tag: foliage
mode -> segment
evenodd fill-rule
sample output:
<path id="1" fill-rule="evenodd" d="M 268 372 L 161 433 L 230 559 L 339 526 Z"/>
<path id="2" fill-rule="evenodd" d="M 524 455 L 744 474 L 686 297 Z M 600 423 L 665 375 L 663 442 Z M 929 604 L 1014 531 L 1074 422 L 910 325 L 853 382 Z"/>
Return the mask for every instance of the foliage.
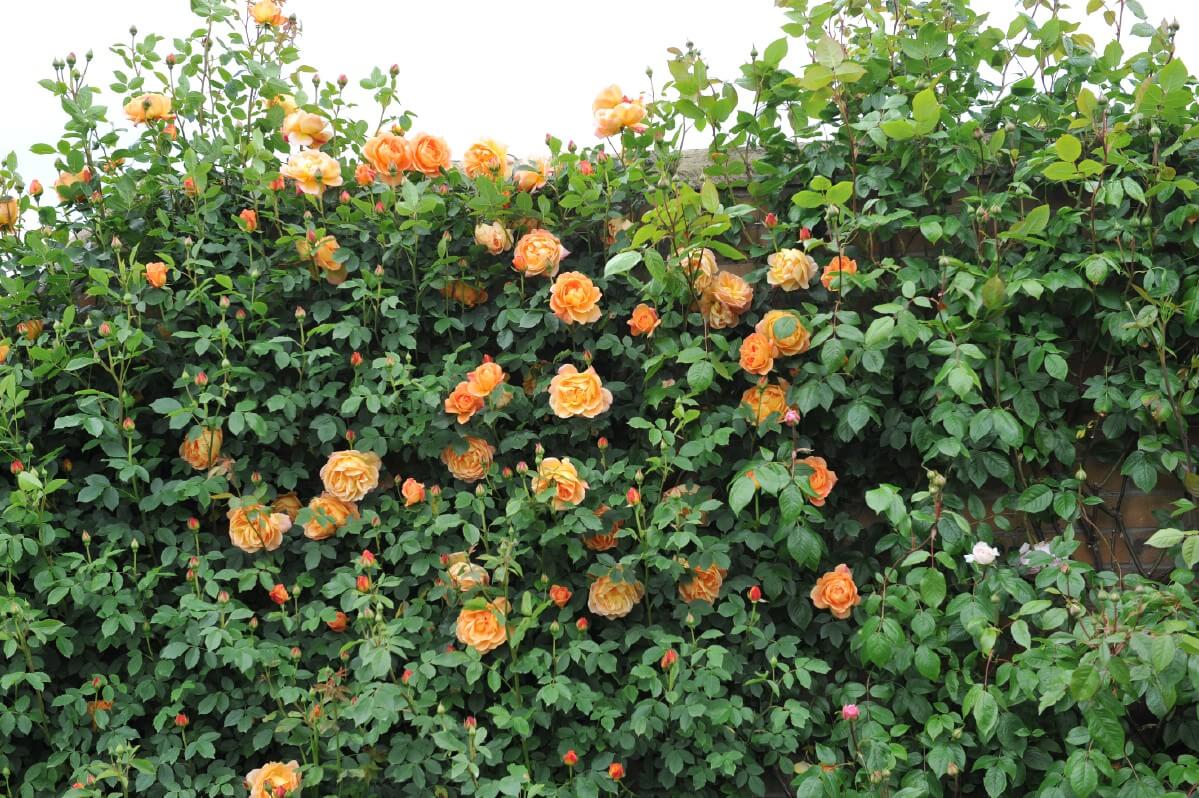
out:
<path id="1" fill-rule="evenodd" d="M 1199 783 L 1199 620 L 1195 606 L 1195 403 L 1199 292 L 1195 84 L 1174 51 L 1174 27 L 1151 27 L 1135 2 L 1089 4 L 1113 26 L 1113 42 L 1098 47 L 1056 3 L 1031 2 L 1001 31 L 961 1 L 786 3 L 783 35 L 747 62 L 735 82 L 714 78 L 693 45 L 673 52 L 667 79 L 643 102 L 606 89 L 595 102 L 602 144 L 581 149 L 549 137 L 546 161 L 512 161 L 498 144 L 483 141 L 452 167 L 396 96 L 396 67 L 360 80 L 380 109 L 360 109 L 298 62 L 298 24 L 274 4 L 195 0 L 197 35 L 171 40 L 133 32 L 111 85 L 129 119 L 112 120 L 82 61 L 60 60 L 45 85 L 68 115 L 61 140 L 33 150 L 57 157 L 62 175 L 48 194 L 4 166 L 0 248 L 0 443 L 13 473 L 1 486 L 0 755 L 6 794 L 196 796 L 284 793 L 314 795 L 766 795 L 1184 796 Z M 1101 490 L 1115 479 L 1140 492 L 1180 483 L 1173 518 L 1153 540 L 1176 570 L 1105 568 Z M 710 160 L 698 180 L 678 170 L 688 132 L 711 133 Z"/>

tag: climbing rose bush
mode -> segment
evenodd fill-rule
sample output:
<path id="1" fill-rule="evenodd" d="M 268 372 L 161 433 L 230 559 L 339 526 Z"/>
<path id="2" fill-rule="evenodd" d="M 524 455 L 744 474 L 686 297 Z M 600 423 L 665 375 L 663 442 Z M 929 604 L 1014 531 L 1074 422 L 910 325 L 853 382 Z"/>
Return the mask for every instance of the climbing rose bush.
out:
<path id="1" fill-rule="evenodd" d="M 124 65 L 102 81 L 74 54 L 57 60 L 42 85 L 60 99 L 67 121 L 59 141 L 35 146 L 59 172 L 26 182 L 11 156 L 0 169 L 0 442 L 9 469 L 0 483 L 0 775 L 8 796 L 696 796 L 1185 796 L 1199 784 L 1199 641 L 1195 605 L 1199 278 L 1195 83 L 1174 49 L 1175 26 L 1149 24 L 1137 3 L 1088 4 L 1112 26 L 1107 42 L 1083 35 L 1062 4 L 1029 4 L 1002 30 L 960 0 L 900 3 L 780 1 L 782 29 L 730 79 L 712 75 L 695 46 L 678 47 L 642 87 L 593 87 L 594 145 L 547 138 L 544 152 L 514 153 L 492 138 L 455 153 L 397 92 L 399 66 L 356 79 L 376 107 L 354 107 L 344 77 L 325 81 L 299 61 L 303 6 L 275 1 L 192 0 L 197 29 L 174 39 L 136 33 L 113 49 Z M 1131 537 L 1107 495 L 1170 490 L 1149 549 Z M 698 167 L 682 150 L 698 130 L 712 140 Z"/>

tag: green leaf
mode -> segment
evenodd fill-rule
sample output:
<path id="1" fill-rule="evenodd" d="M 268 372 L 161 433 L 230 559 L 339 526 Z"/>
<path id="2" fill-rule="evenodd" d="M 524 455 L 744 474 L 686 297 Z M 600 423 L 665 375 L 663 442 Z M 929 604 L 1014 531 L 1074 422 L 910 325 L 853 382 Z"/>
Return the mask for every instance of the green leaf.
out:
<path id="1" fill-rule="evenodd" d="M 689 368 L 687 374 L 688 383 L 692 391 L 697 394 L 706 391 L 711 385 L 714 379 L 715 374 L 715 370 L 712 364 L 707 360 L 701 360 L 692 364 Z"/>
<path id="2" fill-rule="evenodd" d="M 982 739 L 988 739 L 998 723 L 999 709 L 996 699 L 989 691 L 985 690 L 979 693 L 974 705 L 972 714 Z"/>
<path id="3" fill-rule="evenodd" d="M 1049 508 L 1052 502 L 1053 492 L 1048 486 L 1039 483 L 1030 486 L 1019 496 L 1018 505 L 1021 510 L 1030 513 L 1040 513 Z"/>
<path id="4" fill-rule="evenodd" d="M 700 195 L 702 207 L 710 213 L 715 213 L 719 210 L 720 206 L 719 196 L 715 184 L 709 179 L 705 179 L 701 187 Z"/>
<path id="5" fill-rule="evenodd" d="M 853 185 L 851 181 L 842 181 L 832 186 L 826 193 L 827 204 L 842 206 L 850 199 L 853 193 Z"/>
<path id="6" fill-rule="evenodd" d="M 1070 786 L 1074 793 L 1076 798 L 1088 798 L 1097 790 L 1099 778 L 1097 767 L 1089 758 L 1089 752 L 1079 750 L 1072 754 L 1066 764 L 1066 775 Z"/>
<path id="7" fill-rule="evenodd" d="M 1066 133 L 1059 137 L 1054 145 L 1054 149 L 1058 157 L 1063 161 L 1073 164 L 1080 157 L 1082 150 L 1080 141 L 1073 135 Z"/>
<path id="8" fill-rule="evenodd" d="M 817 63 L 833 69 L 845 60 L 845 54 L 841 44 L 826 34 L 813 45 L 813 54 Z"/>
<path id="9" fill-rule="evenodd" d="M 947 591 L 945 577 L 940 571 L 930 567 L 921 578 L 919 588 L 923 601 L 931 607 L 938 607 L 944 599 Z"/>
<path id="10" fill-rule="evenodd" d="M 741 476 L 734 480 L 729 493 L 729 506 L 735 514 L 739 514 L 753 498 L 756 488 L 752 479 L 745 476 Z"/>
<path id="11" fill-rule="evenodd" d="M 939 120 L 941 107 L 937 100 L 934 90 L 930 87 L 918 92 L 913 99 L 912 106 L 916 132 L 923 134 L 930 132 L 936 125 Z"/>
<path id="12" fill-rule="evenodd" d="M 1158 548 L 1168 548 L 1178 544 L 1186 537 L 1187 533 L 1179 529 L 1173 528 L 1165 528 L 1157 531 L 1146 541 L 1146 545 Z"/>
<path id="13" fill-rule="evenodd" d="M 822 194 L 808 190 L 801 190 L 792 196 L 792 203 L 802 208 L 815 208 L 824 205 L 824 197 Z"/>
<path id="14" fill-rule="evenodd" d="M 916 134 L 916 128 L 911 121 L 904 119 L 894 119 L 884 121 L 879 125 L 885 135 L 892 139 L 901 141 L 913 138 Z"/>
<path id="15" fill-rule="evenodd" d="M 637 251 L 626 251 L 617 254 L 608 260 L 605 266 L 604 273 L 604 277 L 610 277 L 628 272 L 641 262 L 642 258 L 641 252 Z"/>

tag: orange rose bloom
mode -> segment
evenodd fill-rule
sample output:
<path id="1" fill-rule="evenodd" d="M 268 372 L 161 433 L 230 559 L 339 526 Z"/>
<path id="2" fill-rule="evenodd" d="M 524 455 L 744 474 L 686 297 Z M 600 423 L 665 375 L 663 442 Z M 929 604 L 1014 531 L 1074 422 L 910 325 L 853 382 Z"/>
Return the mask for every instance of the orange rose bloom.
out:
<path id="1" fill-rule="evenodd" d="M 514 174 L 514 179 L 518 188 L 522 191 L 531 193 L 544 186 L 551 171 L 549 163 L 546 158 L 538 158 L 530 164 L 519 167 Z"/>
<path id="2" fill-rule="evenodd" d="M 604 387 L 593 366 L 580 373 L 572 364 L 564 364 L 552 379 L 549 387 L 550 407 L 559 418 L 568 418 L 578 416 L 593 418 L 609 409 L 613 400 L 611 392 Z"/>
<path id="3" fill-rule="evenodd" d="M 0 339 L 0 364 L 2 364 L 6 361 L 11 350 L 11 342 L 6 339 Z"/>
<path id="4" fill-rule="evenodd" d="M 506 617 L 508 610 L 507 602 L 503 597 L 487 603 L 484 609 L 473 610 L 464 608 L 460 613 L 456 623 L 456 636 L 460 642 L 473 648 L 481 654 L 485 654 L 497 648 L 507 641 Z"/>
<path id="5" fill-rule="evenodd" d="M 490 469 L 495 452 L 495 448 L 485 440 L 475 437 L 468 437 L 464 439 L 467 446 L 466 451 L 459 453 L 452 444 L 442 451 L 441 459 L 455 477 L 466 482 L 474 482 L 483 478 Z"/>
<path id="6" fill-rule="evenodd" d="M 602 296 L 601 292 L 586 275 L 579 272 L 568 272 L 560 274 L 551 287 L 550 306 L 555 315 L 566 324 L 579 323 L 590 323 L 599 319 L 601 314 L 598 303 Z"/>
<path id="7" fill-rule="evenodd" d="M 707 291 L 710 287 L 719 270 L 714 252 L 706 248 L 702 248 L 691 251 L 683 260 L 682 265 L 695 291 L 701 294 Z"/>
<path id="8" fill-rule="evenodd" d="M 410 145 L 412 168 L 430 177 L 437 177 L 444 170 L 448 170 L 451 164 L 449 148 L 444 139 L 422 132 L 416 134 L 411 140 Z"/>
<path id="9" fill-rule="evenodd" d="M 85 168 L 77 173 L 61 172 L 55 182 L 54 186 L 59 197 L 64 200 L 70 197 L 75 197 L 74 191 L 79 190 L 70 188 L 75 185 L 90 182 L 91 178 L 91 173 L 89 169 Z M 86 186 L 82 186 L 78 188 L 86 188 Z"/>
<path id="10" fill-rule="evenodd" d="M 576 467 L 566 458 L 545 457 L 541 462 L 531 482 L 533 492 L 538 495 L 552 487 L 554 491 L 553 506 L 558 510 L 581 503 L 585 497 L 588 484 L 580 478 Z"/>
<path id="11" fill-rule="evenodd" d="M 248 798 L 277 798 L 281 789 L 284 795 L 299 790 L 301 786 L 301 779 L 298 762 L 293 760 L 285 764 L 277 762 L 270 762 L 261 767 L 250 772 L 246 778 L 249 794 Z"/>
<path id="12" fill-rule="evenodd" d="M 413 478 L 409 477 L 403 483 L 401 489 L 401 493 L 405 500 L 405 507 L 411 507 L 424 501 L 426 496 L 426 489 L 424 484 L 417 481 Z"/>
<path id="13" fill-rule="evenodd" d="M 269 596 L 275 604 L 282 605 L 289 601 L 291 597 L 285 586 L 278 582 L 269 592 Z"/>
<path id="14" fill-rule="evenodd" d="M 481 397 L 471 392 L 469 381 L 463 381 L 458 383 L 444 403 L 444 409 L 447 414 L 456 415 L 458 424 L 465 424 L 472 418 L 475 413 L 483 409 L 485 403 Z"/>
<path id="15" fill-rule="evenodd" d="M 304 526 L 304 536 L 312 540 L 322 540 L 332 536 L 352 518 L 359 518 L 358 508 L 353 502 L 345 501 L 330 493 L 326 492 L 310 501 L 309 508 L 312 512 L 312 517 Z"/>
<path id="16" fill-rule="evenodd" d="M 255 232 L 258 227 L 258 216 L 255 210 L 247 208 L 242 210 L 239 215 L 242 225 L 244 231 L 250 233 Z"/>
<path id="17" fill-rule="evenodd" d="M 485 289 L 478 288 L 460 280 L 455 280 L 446 284 L 441 290 L 442 295 L 448 299 L 461 304 L 468 308 L 474 307 L 487 301 L 489 295 Z"/>
<path id="18" fill-rule="evenodd" d="M 301 239 L 296 242 L 297 251 L 301 257 L 310 258 L 321 268 L 327 272 L 337 272 L 342 270 L 344 266 L 335 259 L 335 254 L 340 248 L 338 241 L 331 235 L 326 235 L 318 241 L 314 250 L 306 239 Z"/>
<path id="19" fill-rule="evenodd" d="M 856 261 L 843 255 L 838 255 L 831 260 L 821 278 L 822 284 L 830 291 L 840 291 L 842 280 L 839 273 L 850 274 L 855 274 L 859 271 Z"/>
<path id="20" fill-rule="evenodd" d="M 592 535 L 584 536 L 582 540 L 585 547 L 590 550 L 598 552 L 607 551 L 615 548 L 618 544 L 618 535 L 620 527 L 617 523 L 610 532 L 604 533 L 597 533 Z"/>
<path id="21" fill-rule="evenodd" d="M 767 257 L 768 266 L 767 281 L 770 285 L 782 288 L 785 291 L 794 291 L 801 288 L 807 289 L 818 268 L 814 260 L 800 249 L 783 249 Z"/>
<path id="22" fill-rule="evenodd" d="M 219 456 L 223 438 L 223 431 L 219 428 L 197 426 L 190 432 L 181 445 L 179 451 L 180 457 L 197 470 L 209 469 Z"/>
<path id="23" fill-rule="evenodd" d="M 828 468 L 824 457 L 810 456 L 799 461 L 811 467 L 813 471 L 809 476 L 809 484 L 816 496 L 809 499 L 814 506 L 823 506 L 826 499 L 830 494 L 837 481 L 837 474 Z"/>
<path id="24" fill-rule="evenodd" d="M 44 321 L 41 319 L 30 319 L 17 324 L 16 331 L 24 337 L 27 341 L 32 342 L 38 340 L 44 329 Z"/>
<path id="25" fill-rule="evenodd" d="M 773 358 L 774 348 L 770 340 L 764 335 L 756 332 L 748 335 L 742 342 L 740 349 L 740 364 L 743 369 L 751 374 L 764 375 L 769 373 L 773 367 Z"/>
<path id="26" fill-rule="evenodd" d="M 682 600 L 687 602 L 696 601 L 701 601 L 713 604 L 718 597 L 727 571 L 714 565 L 706 569 L 698 568 L 693 569 L 693 576 L 690 580 L 679 585 L 678 592 Z"/>
<path id="27" fill-rule="evenodd" d="M 327 627 L 332 631 L 336 633 L 340 633 L 345 631 L 348 625 L 349 618 L 345 613 L 339 610 L 335 612 L 335 617 L 333 620 L 326 622 Z"/>
<path id="28" fill-rule="evenodd" d="M 714 299 L 739 314 L 744 312 L 749 306 L 753 298 L 753 288 L 742 278 L 732 272 L 721 270 L 715 277 L 712 283 L 711 290 Z"/>
<path id="29" fill-rule="evenodd" d="M 644 303 L 640 303 L 634 308 L 631 318 L 627 321 L 631 335 L 636 336 L 640 335 L 651 336 L 661 323 L 657 311 L 652 307 Z"/>
<path id="30" fill-rule="evenodd" d="M 288 493 L 278 496 L 271 505 L 271 509 L 273 513 L 281 513 L 286 515 L 294 522 L 298 514 L 302 507 L 302 503 L 295 492 L 288 492 Z"/>
<path id="31" fill-rule="evenodd" d="M 468 373 L 468 390 L 472 395 L 482 398 L 489 396 L 493 391 L 507 380 L 507 376 L 501 367 L 493 361 L 486 360 L 480 366 Z"/>
<path id="32" fill-rule="evenodd" d="M 770 310 L 758 323 L 755 328 L 756 332 L 766 337 L 771 343 L 778 354 L 785 356 L 791 356 L 802 353 L 808 350 L 810 343 L 810 335 L 795 312 L 784 310 Z M 779 323 L 786 319 L 794 320 L 793 328 L 786 334 L 781 334 L 785 326 Z"/>
<path id="33" fill-rule="evenodd" d="M 264 549 L 270 551 L 278 549 L 281 544 L 283 535 L 292 525 L 291 519 L 285 513 L 273 513 L 261 504 L 253 504 L 230 509 L 227 514 L 231 542 L 238 548 L 248 553 L 255 553 Z"/>
<path id="34" fill-rule="evenodd" d="M 280 7 L 275 0 L 258 0 L 250 5 L 250 12 L 255 22 L 261 25 L 276 25 L 281 24 L 283 19 Z"/>
<path id="35" fill-rule="evenodd" d="M 328 120 L 318 114 L 298 110 L 286 115 L 282 127 L 282 133 L 287 141 L 304 147 L 319 148 L 329 141 L 333 136 L 333 129 Z"/>
<path id="36" fill-rule="evenodd" d="M 383 183 L 392 186 L 399 185 L 404 179 L 404 173 L 412 168 L 410 146 L 407 140 L 402 137 L 389 132 L 380 132 L 367 141 L 362 153 Z"/>
<path id="37" fill-rule="evenodd" d="M 325 189 L 342 185 L 341 165 L 337 161 L 321 151 L 309 149 L 292 154 L 286 164 L 280 170 L 281 176 L 294 180 L 298 188 L 304 193 L 312 195 L 321 195 Z"/>
<path id="38" fill-rule="evenodd" d="M 845 619 L 850 616 L 852 607 L 862 603 L 850 570 L 845 564 L 839 564 L 833 571 L 825 573 L 817 581 L 810 594 L 811 599 L 817 609 L 829 609 L 835 618 Z"/>
<path id="39" fill-rule="evenodd" d="M 11 230 L 15 228 L 20 215 L 18 200 L 14 197 L 0 197 L 0 230 Z"/>
<path id="40" fill-rule="evenodd" d="M 755 418 L 758 424 L 764 423 L 772 413 L 777 414 L 781 419 L 790 408 L 786 402 L 786 394 L 789 387 L 787 382 L 781 380 L 775 384 L 768 384 L 751 387 L 744 392 L 742 398 L 742 404 L 748 408 Z"/>
<path id="41" fill-rule="evenodd" d="M 147 282 L 155 288 L 163 288 L 167 282 L 167 272 L 168 268 L 164 262 L 150 262 L 145 266 Z"/>
<path id="42" fill-rule="evenodd" d="M 588 608 L 593 613 L 609 619 L 616 619 L 628 615 L 644 595 L 644 586 L 638 581 L 614 581 L 610 575 L 602 577 L 591 583 L 588 600 Z"/>
<path id="43" fill-rule="evenodd" d="M 132 99 L 123 107 L 128 118 L 135 124 L 142 124 L 155 120 L 170 118 L 172 107 L 171 100 L 163 94 L 157 93 L 146 93 Z"/>
<path id="44" fill-rule="evenodd" d="M 511 248 L 513 244 L 512 233 L 499 221 L 490 224 L 480 223 L 476 225 L 474 233 L 475 242 L 487 248 L 490 254 L 497 255 Z"/>
<path id="45" fill-rule="evenodd" d="M 734 327 L 740 322 L 740 313 L 730 308 L 726 305 L 714 299 L 711 294 L 705 294 L 700 300 L 700 309 L 710 327 L 714 329 L 725 329 Z"/>
<path id="46" fill-rule="evenodd" d="M 542 228 L 537 228 L 523 235 L 517 244 L 514 252 L 513 263 L 515 270 L 531 277 L 546 275 L 552 277 L 556 275 L 562 258 L 569 254 L 555 235 Z"/>
<path id="47" fill-rule="evenodd" d="M 568 587 L 556 584 L 551 586 L 549 593 L 549 597 L 557 607 L 564 608 L 572 596 L 572 593 Z"/>
<path id="48" fill-rule="evenodd" d="M 463 168 L 468 177 L 475 178 L 482 176 L 486 176 L 494 178 L 507 178 L 511 170 L 506 147 L 491 139 L 485 139 L 471 145 L 463 155 Z"/>
<path id="49" fill-rule="evenodd" d="M 379 472 L 382 464 L 379 456 L 372 452 L 347 451 L 332 452 L 327 462 L 320 470 L 320 476 L 327 492 L 343 501 L 352 502 L 360 501 L 367 493 L 378 486 Z"/>
<path id="50" fill-rule="evenodd" d="M 603 138 L 615 135 L 625 128 L 631 128 L 639 131 L 644 129 L 642 122 L 646 114 L 646 109 L 642 99 L 633 100 L 623 94 L 617 85 L 611 85 L 602 90 L 593 102 L 593 113 L 596 124 L 596 136 Z"/>
<path id="51" fill-rule="evenodd" d="M 448 575 L 453 586 L 460 591 L 465 592 L 477 587 L 489 584 L 490 576 L 482 566 L 467 561 L 453 562 L 448 569 Z"/>

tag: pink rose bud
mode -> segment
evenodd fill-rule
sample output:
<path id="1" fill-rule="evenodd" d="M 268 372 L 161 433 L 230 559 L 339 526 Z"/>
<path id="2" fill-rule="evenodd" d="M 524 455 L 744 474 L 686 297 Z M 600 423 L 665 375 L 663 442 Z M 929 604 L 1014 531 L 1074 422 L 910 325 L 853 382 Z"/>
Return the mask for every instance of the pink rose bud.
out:
<path id="1" fill-rule="evenodd" d="M 200 371 L 195 375 L 194 379 L 194 383 L 198 386 L 202 387 L 208 384 L 208 377 L 204 371 Z"/>
<path id="2" fill-rule="evenodd" d="M 860 713 L 857 705 L 852 703 L 843 705 L 841 712 L 842 719 L 849 721 L 853 721 L 858 719 Z"/>
<path id="3" fill-rule="evenodd" d="M 297 306 L 295 312 L 295 317 L 298 319 L 302 319 L 306 317 L 306 310 L 301 306 Z"/>
<path id="4" fill-rule="evenodd" d="M 789 408 L 784 415 L 783 422 L 789 426 L 794 426 L 799 422 L 800 418 L 798 411 L 793 408 Z"/>
<path id="5" fill-rule="evenodd" d="M 776 214 L 772 212 L 766 214 L 764 221 L 765 226 L 769 229 L 772 229 L 778 225 L 778 218 Z"/>
<path id="6" fill-rule="evenodd" d="M 339 199 L 342 204 L 350 202 L 351 197 L 348 191 L 344 191 L 339 195 Z"/>
<path id="7" fill-rule="evenodd" d="M 799 239 L 802 241 L 811 239 L 811 232 L 809 228 L 805 227 L 801 227 L 799 234 Z"/>

